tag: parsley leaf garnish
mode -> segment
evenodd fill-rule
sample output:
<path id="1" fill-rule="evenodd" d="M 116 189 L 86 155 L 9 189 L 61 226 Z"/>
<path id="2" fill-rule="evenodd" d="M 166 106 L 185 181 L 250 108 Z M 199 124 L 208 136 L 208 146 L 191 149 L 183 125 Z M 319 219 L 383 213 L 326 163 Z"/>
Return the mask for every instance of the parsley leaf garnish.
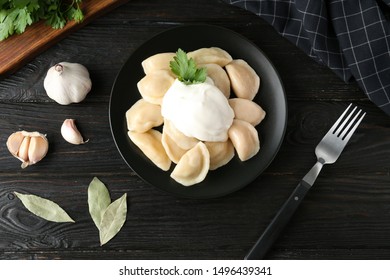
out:
<path id="1" fill-rule="evenodd" d="M 84 15 L 80 7 L 82 0 L 62 1 L 64 0 L 0 0 L 0 41 L 4 40 L 15 33 L 19 34 L 23 33 L 28 26 L 39 20 L 45 20 L 47 24 L 56 29 L 63 28 L 68 21 L 74 20 L 77 22 L 82 22 Z"/>
<path id="2" fill-rule="evenodd" d="M 192 58 L 188 59 L 186 52 L 179 48 L 177 52 L 175 57 L 174 55 L 173 61 L 170 61 L 170 67 L 172 71 L 178 78 L 178 80 L 182 82 L 187 85 L 192 84 L 199 83 L 203 83 L 206 79 L 207 73 L 206 68 L 197 68 L 195 61 Z"/>

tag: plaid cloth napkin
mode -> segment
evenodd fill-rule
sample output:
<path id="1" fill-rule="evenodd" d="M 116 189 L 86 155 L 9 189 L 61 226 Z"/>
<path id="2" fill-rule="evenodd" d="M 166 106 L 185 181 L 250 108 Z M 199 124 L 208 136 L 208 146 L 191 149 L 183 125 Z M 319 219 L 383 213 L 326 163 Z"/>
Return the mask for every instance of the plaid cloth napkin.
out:
<path id="1" fill-rule="evenodd" d="M 269 23 L 283 36 L 300 48 L 317 62 L 326 65 L 346 82 L 356 81 L 368 98 L 390 116 L 390 0 L 223 0 L 229 3 L 240 7 L 252 12 L 261 17 Z"/>

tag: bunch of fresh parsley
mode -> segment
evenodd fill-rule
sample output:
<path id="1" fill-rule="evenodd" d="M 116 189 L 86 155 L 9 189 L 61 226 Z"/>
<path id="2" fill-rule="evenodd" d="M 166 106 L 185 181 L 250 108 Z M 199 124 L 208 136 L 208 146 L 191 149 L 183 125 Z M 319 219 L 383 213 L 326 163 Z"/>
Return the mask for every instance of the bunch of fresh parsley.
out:
<path id="1" fill-rule="evenodd" d="M 0 0 L 0 41 L 4 40 L 15 33 L 20 34 L 25 31 L 26 27 L 39 20 L 45 20 L 47 24 L 56 29 L 63 28 L 67 21 L 74 20 L 78 22 L 82 21 L 84 17 L 83 13 L 80 7 L 82 0 L 73 0 L 69 1 L 63 0 Z"/>

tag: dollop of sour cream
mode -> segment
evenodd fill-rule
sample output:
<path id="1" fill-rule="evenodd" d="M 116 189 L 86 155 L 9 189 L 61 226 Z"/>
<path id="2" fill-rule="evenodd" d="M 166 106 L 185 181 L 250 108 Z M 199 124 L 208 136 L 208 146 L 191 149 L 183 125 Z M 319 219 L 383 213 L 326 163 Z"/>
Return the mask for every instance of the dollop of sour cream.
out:
<path id="1" fill-rule="evenodd" d="M 208 77 L 204 83 L 186 85 L 176 79 L 164 96 L 161 107 L 162 116 L 172 122 L 175 127 L 185 135 L 189 137 L 194 137 L 202 141 L 226 141 L 228 138 L 228 130 L 232 124 L 234 116 L 234 112 L 230 106 L 227 99 L 221 91 L 216 87 L 211 79 Z"/>

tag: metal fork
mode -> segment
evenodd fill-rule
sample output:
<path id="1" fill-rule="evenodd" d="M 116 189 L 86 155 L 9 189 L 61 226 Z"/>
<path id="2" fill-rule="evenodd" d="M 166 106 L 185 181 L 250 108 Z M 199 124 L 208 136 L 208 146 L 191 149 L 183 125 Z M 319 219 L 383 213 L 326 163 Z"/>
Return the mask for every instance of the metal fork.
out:
<path id="1" fill-rule="evenodd" d="M 351 103 L 326 134 L 317 146 L 315 150 L 317 161 L 310 171 L 306 174 L 271 222 L 264 232 L 257 241 L 248 254 L 244 259 L 263 259 L 268 250 L 276 240 L 295 212 L 306 194 L 313 185 L 324 164 L 333 164 L 338 158 L 354 132 L 366 114 L 360 110 L 355 114 L 357 107 L 354 107 L 347 117 L 345 117 L 352 105 Z"/>

